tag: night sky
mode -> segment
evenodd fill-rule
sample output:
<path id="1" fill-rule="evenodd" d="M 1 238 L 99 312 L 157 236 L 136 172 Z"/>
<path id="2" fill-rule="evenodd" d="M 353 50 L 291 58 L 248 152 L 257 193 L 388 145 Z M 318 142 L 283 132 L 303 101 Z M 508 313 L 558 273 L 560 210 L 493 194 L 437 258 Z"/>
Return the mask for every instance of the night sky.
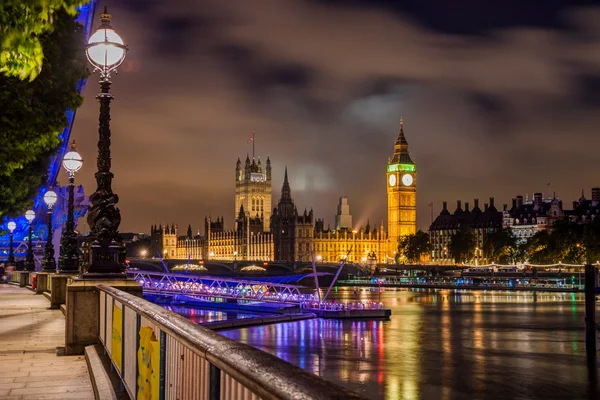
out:
<path id="1" fill-rule="evenodd" d="M 418 227 L 427 228 L 431 219 L 428 204 L 433 201 L 436 216 L 447 199 L 453 212 L 456 200 L 485 202 L 493 195 L 499 208 L 517 194 L 556 191 L 566 206 L 600 182 L 600 3 L 574 0 L 408 0 L 201 0 L 100 1 L 113 15 L 113 26 L 131 49 L 113 84 L 112 116 L 114 191 L 119 195 L 122 218 L 121 231 L 149 231 L 150 223 L 178 223 L 183 234 L 189 222 L 195 231 L 202 226 L 205 215 L 224 215 L 227 227 L 233 227 L 236 158 L 253 152 L 246 140 L 256 131 L 256 153 L 273 161 L 273 203 L 278 200 L 286 164 L 293 196 L 300 212 L 309 207 L 332 224 L 338 197 L 347 195 L 356 225 L 386 219 L 385 167 L 398 133 L 400 115 L 404 117 L 405 132 L 418 173 Z M 96 75 L 89 78 L 84 104 L 78 111 L 72 135 L 87 163 L 77 177 L 90 195 L 94 190 L 98 111 Z"/>

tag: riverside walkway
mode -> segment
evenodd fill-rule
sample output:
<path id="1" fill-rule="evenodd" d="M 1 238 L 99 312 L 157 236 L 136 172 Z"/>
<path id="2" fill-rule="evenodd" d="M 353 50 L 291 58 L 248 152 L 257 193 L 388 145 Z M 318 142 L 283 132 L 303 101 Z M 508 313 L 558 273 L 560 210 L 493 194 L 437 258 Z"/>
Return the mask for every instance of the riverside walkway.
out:
<path id="1" fill-rule="evenodd" d="M 94 395 L 84 356 L 57 356 L 57 348 L 65 345 L 65 318 L 60 310 L 48 310 L 49 302 L 43 295 L 36 295 L 30 290 L 6 284 L 0 284 L 0 399 L 93 399 Z"/>

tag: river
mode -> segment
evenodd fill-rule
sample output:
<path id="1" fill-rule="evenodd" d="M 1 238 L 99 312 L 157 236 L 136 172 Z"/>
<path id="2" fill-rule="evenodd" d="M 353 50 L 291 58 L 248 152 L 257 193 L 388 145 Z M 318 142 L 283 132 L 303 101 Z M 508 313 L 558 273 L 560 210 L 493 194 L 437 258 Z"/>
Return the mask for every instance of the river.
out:
<path id="1" fill-rule="evenodd" d="M 588 383 L 584 339 L 584 303 L 582 294 L 484 291 L 422 290 L 397 290 L 383 291 L 381 301 L 393 311 L 391 321 L 346 321 L 317 319 L 245 328 L 221 333 L 229 338 L 252 345 L 372 399 L 584 399 L 595 398 Z M 336 293 L 335 297 L 343 301 L 356 299 L 377 300 L 380 295 L 372 289 L 360 289 L 356 295 L 349 289 Z"/>

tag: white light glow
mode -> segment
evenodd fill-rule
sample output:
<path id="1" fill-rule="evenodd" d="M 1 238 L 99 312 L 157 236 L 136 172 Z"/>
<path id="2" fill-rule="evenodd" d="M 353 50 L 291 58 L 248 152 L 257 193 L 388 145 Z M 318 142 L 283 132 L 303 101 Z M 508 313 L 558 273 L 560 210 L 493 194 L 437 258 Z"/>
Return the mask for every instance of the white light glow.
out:
<path id="1" fill-rule="evenodd" d="M 120 36 L 112 29 L 99 29 L 91 36 L 88 42 L 87 54 L 92 64 L 100 68 L 111 69 L 118 67 L 123 61 L 125 57 L 125 49 L 119 45 L 123 46 L 124 43 Z"/>
<path id="2" fill-rule="evenodd" d="M 27 221 L 31 223 L 35 218 L 35 212 L 32 210 L 27 210 L 25 214 L 25 219 L 26 217 Z"/>
<path id="3" fill-rule="evenodd" d="M 48 190 L 44 195 L 44 197 L 43 198 L 46 205 L 51 208 L 56 204 L 58 198 L 57 194 L 53 191 L 52 190 Z"/>
<path id="4" fill-rule="evenodd" d="M 74 150 L 70 150 L 64 157 L 62 163 L 63 167 L 70 173 L 75 173 L 81 169 L 83 164 L 83 160 L 80 154 Z"/>

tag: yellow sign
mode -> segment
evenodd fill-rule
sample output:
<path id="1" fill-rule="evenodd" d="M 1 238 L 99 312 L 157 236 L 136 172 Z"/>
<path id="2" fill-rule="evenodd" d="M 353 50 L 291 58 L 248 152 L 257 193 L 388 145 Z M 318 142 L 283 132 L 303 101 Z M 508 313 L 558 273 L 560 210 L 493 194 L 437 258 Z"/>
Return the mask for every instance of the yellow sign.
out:
<path id="1" fill-rule="evenodd" d="M 123 326 L 122 310 L 115 304 L 113 307 L 112 335 L 112 343 L 111 345 L 112 359 L 115 365 L 119 371 L 122 371 L 122 339 L 123 341 L 122 330 Z"/>
<path id="2" fill-rule="evenodd" d="M 138 388 L 137 399 L 155 400 L 159 400 L 160 353 L 160 346 L 159 342 L 156 338 L 153 329 L 149 327 L 141 327 L 139 333 L 138 364 Z"/>

